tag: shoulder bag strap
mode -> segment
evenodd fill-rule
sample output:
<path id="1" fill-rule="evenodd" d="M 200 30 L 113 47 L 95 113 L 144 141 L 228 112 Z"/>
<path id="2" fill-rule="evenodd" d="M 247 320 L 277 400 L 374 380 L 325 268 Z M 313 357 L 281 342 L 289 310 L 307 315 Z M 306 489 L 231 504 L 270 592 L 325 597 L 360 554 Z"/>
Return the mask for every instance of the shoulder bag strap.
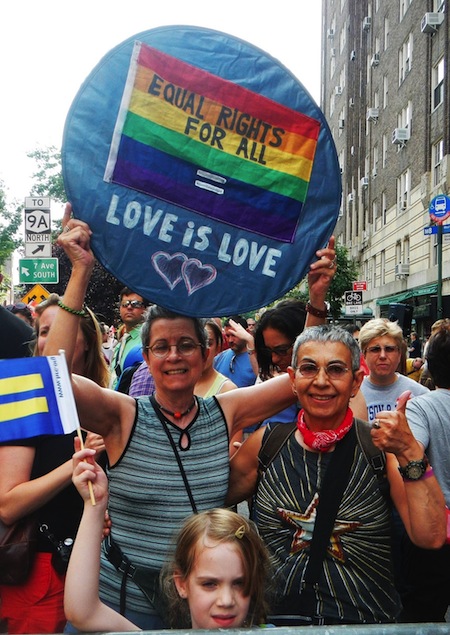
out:
<path id="1" fill-rule="evenodd" d="M 301 593 L 301 614 L 315 615 L 315 588 L 319 580 L 325 555 L 344 490 L 349 480 L 356 442 L 355 426 L 352 427 L 346 436 L 337 444 L 333 452 L 323 480 L 319 495 L 319 501 L 314 529 L 310 547 L 310 556 L 305 571 L 303 581 L 304 586 Z"/>
<path id="2" fill-rule="evenodd" d="M 150 400 L 155 411 L 161 423 L 171 445 L 174 454 L 177 461 L 180 472 L 189 498 L 193 513 L 197 514 L 198 512 L 194 498 L 183 466 L 177 449 L 175 443 L 169 430 L 166 422 L 164 418 L 157 407 L 155 398 L 151 395 Z"/>

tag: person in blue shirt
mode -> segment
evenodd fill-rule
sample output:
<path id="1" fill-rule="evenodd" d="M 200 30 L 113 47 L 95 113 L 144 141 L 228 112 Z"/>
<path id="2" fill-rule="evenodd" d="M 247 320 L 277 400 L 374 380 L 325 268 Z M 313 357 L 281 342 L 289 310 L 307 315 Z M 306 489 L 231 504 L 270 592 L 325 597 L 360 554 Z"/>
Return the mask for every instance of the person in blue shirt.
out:
<path id="1" fill-rule="evenodd" d="M 214 362 L 214 368 L 234 382 L 239 387 L 243 387 L 253 385 L 256 379 L 256 375 L 252 367 L 249 353 L 253 351 L 248 349 L 246 340 L 237 335 L 233 324 L 242 326 L 246 331 L 248 327 L 247 322 L 242 316 L 234 316 L 229 318 L 225 321 L 224 328 L 225 335 L 227 339 L 229 348 L 223 351 L 216 356 Z"/>

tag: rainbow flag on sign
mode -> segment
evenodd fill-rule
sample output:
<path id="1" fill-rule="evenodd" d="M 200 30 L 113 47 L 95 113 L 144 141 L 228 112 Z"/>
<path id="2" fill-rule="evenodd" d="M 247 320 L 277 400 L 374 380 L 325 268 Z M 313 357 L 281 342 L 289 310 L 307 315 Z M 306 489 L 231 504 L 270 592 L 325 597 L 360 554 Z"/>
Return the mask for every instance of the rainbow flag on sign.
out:
<path id="1" fill-rule="evenodd" d="M 0 360 L 0 441 L 12 441 L 42 435 L 68 434 L 77 429 L 79 422 L 65 358 L 62 354 L 55 356 Z"/>
<path id="2" fill-rule="evenodd" d="M 307 195 L 320 128 L 320 122 L 263 96 L 137 41 L 134 48 L 104 177 L 105 181 L 122 185 L 192 210 L 210 218 L 282 241 L 292 242 L 303 205 Z"/>

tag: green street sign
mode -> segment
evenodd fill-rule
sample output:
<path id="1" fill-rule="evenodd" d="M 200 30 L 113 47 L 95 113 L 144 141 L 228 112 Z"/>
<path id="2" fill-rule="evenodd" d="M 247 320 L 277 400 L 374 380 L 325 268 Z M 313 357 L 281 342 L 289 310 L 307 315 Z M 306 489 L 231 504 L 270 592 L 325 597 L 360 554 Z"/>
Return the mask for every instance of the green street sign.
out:
<path id="1" fill-rule="evenodd" d="M 59 280 L 59 275 L 58 258 L 36 258 L 32 259 L 19 259 L 19 282 L 25 284 L 33 284 L 37 283 L 46 284 L 57 284 Z"/>

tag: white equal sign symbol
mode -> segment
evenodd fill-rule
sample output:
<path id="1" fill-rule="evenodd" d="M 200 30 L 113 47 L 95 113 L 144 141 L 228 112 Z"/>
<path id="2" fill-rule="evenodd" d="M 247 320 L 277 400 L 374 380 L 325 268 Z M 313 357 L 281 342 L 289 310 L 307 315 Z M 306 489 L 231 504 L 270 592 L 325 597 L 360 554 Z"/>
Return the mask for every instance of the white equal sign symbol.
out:
<path id="1" fill-rule="evenodd" d="M 222 176 L 215 174 L 202 170 L 197 170 L 197 176 L 207 180 L 203 180 L 195 179 L 195 186 L 203 189 L 208 190 L 216 194 L 223 195 L 225 192 L 224 188 L 219 185 L 226 185 L 227 179 Z"/>

